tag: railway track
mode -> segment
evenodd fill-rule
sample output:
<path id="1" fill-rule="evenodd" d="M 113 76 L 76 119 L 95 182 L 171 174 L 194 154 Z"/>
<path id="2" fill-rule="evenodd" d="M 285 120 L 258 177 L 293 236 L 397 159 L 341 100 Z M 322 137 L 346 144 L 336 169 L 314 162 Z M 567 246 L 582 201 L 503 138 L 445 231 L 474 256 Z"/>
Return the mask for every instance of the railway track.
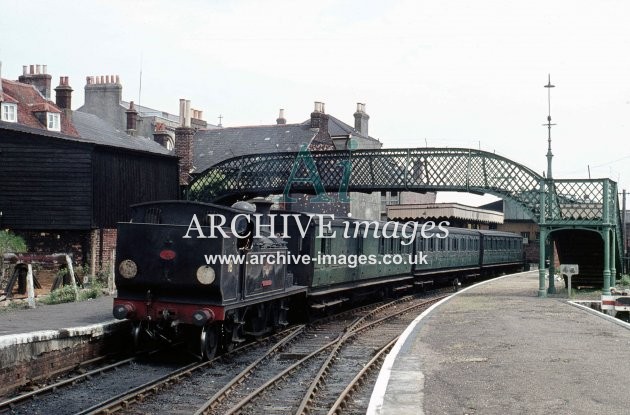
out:
<path id="1" fill-rule="evenodd" d="M 120 412 L 131 414 L 162 413 L 166 410 L 182 413 L 237 413 L 241 412 L 292 413 L 330 413 L 346 408 L 353 391 L 357 390 L 369 375 L 371 368 L 376 368 L 397 337 L 411 319 L 405 319 L 393 324 L 400 316 L 427 306 L 439 298 L 421 299 L 410 296 L 393 301 L 365 306 L 321 319 L 308 327 L 296 326 L 270 337 L 246 344 L 210 361 L 166 366 L 145 365 L 132 358 L 86 372 L 72 378 L 0 403 L 0 411 L 10 409 L 12 413 L 56 413 L 91 414 Z M 85 381 L 111 372 L 120 372 L 117 378 L 139 378 L 132 386 L 128 381 L 122 391 L 111 386 L 117 381 L 105 382 L 104 388 Z M 68 397 L 63 389 L 80 383 L 84 384 L 84 392 L 77 400 L 75 391 Z M 281 388 L 282 382 L 291 382 L 291 388 Z M 379 333 L 372 333 L 380 324 L 384 327 Z M 72 402 L 60 408 L 59 401 Z M 101 394 L 101 389 L 107 389 L 107 394 Z M 370 330 L 367 336 L 358 335 Z M 337 376 L 331 381 L 331 373 Z"/>
<path id="2" fill-rule="evenodd" d="M 338 324 L 320 328 L 320 332 L 326 333 L 325 341 L 313 342 L 311 337 L 307 344 L 295 344 L 286 354 L 295 357 L 296 361 L 278 369 L 271 364 L 257 368 L 262 374 L 252 381 L 242 383 L 241 391 L 233 390 L 231 396 L 222 396 L 220 400 L 214 395 L 194 414 L 279 413 L 325 413 L 342 408 L 353 392 L 369 373 L 371 369 L 376 367 L 411 319 L 404 319 L 393 325 L 389 324 L 376 335 L 358 336 L 367 331 L 372 330 L 386 322 L 422 308 L 426 308 L 444 296 L 426 300 L 411 300 L 407 298 L 395 301 L 379 307 L 342 325 Z M 266 373 L 270 375 L 273 371 L 276 375 L 264 377 Z M 301 399 L 294 397 L 302 392 Z M 405 305 L 405 301 L 413 304 Z"/>

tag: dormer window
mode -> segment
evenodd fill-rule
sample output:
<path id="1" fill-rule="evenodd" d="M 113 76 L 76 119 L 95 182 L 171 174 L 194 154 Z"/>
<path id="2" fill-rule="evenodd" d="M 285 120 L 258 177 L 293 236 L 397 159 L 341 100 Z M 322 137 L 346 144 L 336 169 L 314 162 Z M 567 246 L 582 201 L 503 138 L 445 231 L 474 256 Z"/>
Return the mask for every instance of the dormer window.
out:
<path id="1" fill-rule="evenodd" d="M 47 112 L 47 118 L 46 116 L 47 122 L 47 129 L 50 131 L 61 131 L 60 122 L 60 114 Z"/>
<path id="2" fill-rule="evenodd" d="M 17 105 L 13 103 L 2 103 L 1 105 L 0 116 L 2 121 L 9 122 L 17 122 Z"/>

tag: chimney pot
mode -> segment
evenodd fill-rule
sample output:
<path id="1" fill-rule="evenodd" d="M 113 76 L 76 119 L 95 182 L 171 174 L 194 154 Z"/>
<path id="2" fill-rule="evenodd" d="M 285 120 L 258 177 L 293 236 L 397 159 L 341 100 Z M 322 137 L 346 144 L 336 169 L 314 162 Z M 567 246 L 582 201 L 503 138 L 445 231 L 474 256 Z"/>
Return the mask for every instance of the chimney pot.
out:
<path id="1" fill-rule="evenodd" d="M 190 127 L 191 125 L 191 102 L 190 100 L 186 100 L 185 103 L 185 127 Z"/>
<path id="2" fill-rule="evenodd" d="M 185 126 L 185 99 L 180 99 L 179 102 L 179 110 L 180 122 L 180 126 L 183 127 Z"/>
<path id="3" fill-rule="evenodd" d="M 29 74 L 34 74 L 35 72 L 35 65 L 32 65 L 32 63 L 29 67 Z"/>
<path id="4" fill-rule="evenodd" d="M 28 71 L 28 67 L 27 65 L 23 65 L 23 75 L 27 75 Z"/>
<path id="5" fill-rule="evenodd" d="M 42 72 L 43 74 L 47 74 L 47 65 L 42 65 Z"/>
<path id="6" fill-rule="evenodd" d="M 116 75 L 116 83 L 119 84 L 120 82 L 119 75 Z"/>
<path id="7" fill-rule="evenodd" d="M 286 124 L 286 120 L 284 116 L 284 109 L 280 109 L 279 112 L 279 116 L 276 120 L 277 124 L 280 125 Z"/>

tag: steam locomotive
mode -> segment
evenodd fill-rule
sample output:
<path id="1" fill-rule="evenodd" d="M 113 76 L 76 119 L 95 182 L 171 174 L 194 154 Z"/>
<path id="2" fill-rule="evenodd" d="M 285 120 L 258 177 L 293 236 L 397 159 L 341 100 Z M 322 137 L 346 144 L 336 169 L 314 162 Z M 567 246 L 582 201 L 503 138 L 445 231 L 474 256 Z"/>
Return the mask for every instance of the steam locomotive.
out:
<path id="1" fill-rule="evenodd" d="M 238 202 L 231 207 L 188 201 L 163 201 L 133 205 L 131 221 L 118 224 L 115 279 L 118 292 L 112 309 L 115 318 L 132 320 L 134 343 L 138 346 L 150 338 L 172 338 L 185 335 L 193 339 L 197 354 L 210 359 L 220 347 L 228 349 L 252 336 L 259 336 L 287 324 L 290 316 L 321 312 L 372 296 L 387 296 L 397 292 L 412 291 L 434 284 L 451 284 L 456 288 L 462 280 L 486 274 L 513 271 L 522 267 L 522 237 L 513 233 L 451 228 L 442 223 L 431 226 L 360 220 L 293 212 L 270 212 L 270 202 L 261 199 L 249 202 Z"/>

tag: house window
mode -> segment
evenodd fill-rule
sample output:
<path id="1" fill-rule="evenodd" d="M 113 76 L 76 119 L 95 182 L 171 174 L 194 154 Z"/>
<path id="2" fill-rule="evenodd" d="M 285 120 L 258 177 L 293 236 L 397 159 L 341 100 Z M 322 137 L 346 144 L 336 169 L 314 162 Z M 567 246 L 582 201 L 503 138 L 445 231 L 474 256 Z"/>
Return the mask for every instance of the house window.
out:
<path id="1" fill-rule="evenodd" d="M 2 103 L 1 108 L 1 119 L 2 121 L 11 122 L 17 122 L 17 106 L 16 104 L 8 103 Z"/>
<path id="2" fill-rule="evenodd" d="M 51 131 L 59 131 L 61 130 L 60 125 L 60 114 L 54 113 L 47 113 L 47 129 Z"/>

